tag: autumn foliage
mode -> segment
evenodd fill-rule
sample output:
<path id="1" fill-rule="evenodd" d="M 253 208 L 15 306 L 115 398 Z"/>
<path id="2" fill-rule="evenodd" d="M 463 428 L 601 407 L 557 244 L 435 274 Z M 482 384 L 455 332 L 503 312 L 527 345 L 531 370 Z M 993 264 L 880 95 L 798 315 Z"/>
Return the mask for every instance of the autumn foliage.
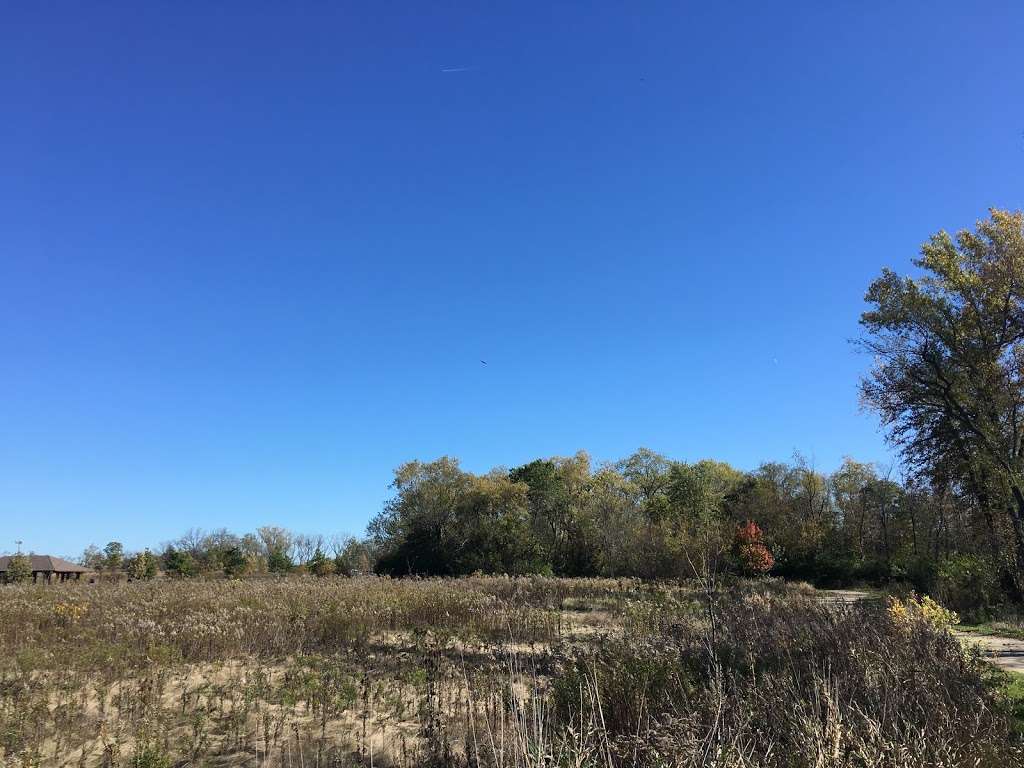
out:
<path id="1" fill-rule="evenodd" d="M 734 552 L 742 572 L 746 575 L 754 576 L 768 573 L 774 565 L 774 557 L 763 541 L 763 533 L 759 526 L 753 521 L 748 521 L 738 527 L 734 539 Z"/>

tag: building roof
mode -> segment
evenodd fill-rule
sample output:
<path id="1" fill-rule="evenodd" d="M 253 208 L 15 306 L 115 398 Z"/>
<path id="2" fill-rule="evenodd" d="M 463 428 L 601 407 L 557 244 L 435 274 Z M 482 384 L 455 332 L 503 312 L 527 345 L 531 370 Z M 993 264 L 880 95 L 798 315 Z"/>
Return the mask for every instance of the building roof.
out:
<path id="1" fill-rule="evenodd" d="M 67 572 L 76 573 L 86 573 L 88 569 L 58 557 L 32 554 L 28 556 L 31 563 L 31 568 L 32 572 L 39 571 Z M 0 572 L 5 572 L 8 570 L 11 556 L 2 556 L 0 559 Z"/>

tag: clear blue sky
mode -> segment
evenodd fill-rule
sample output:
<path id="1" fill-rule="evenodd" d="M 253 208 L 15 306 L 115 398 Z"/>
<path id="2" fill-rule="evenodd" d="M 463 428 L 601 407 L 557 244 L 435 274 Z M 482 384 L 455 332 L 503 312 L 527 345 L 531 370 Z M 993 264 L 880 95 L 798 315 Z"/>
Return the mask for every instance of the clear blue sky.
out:
<path id="1" fill-rule="evenodd" d="M 455 455 L 472 471 L 585 449 L 596 459 L 616 459 L 643 445 L 687 461 L 712 456 L 746 469 L 800 451 L 830 471 L 848 454 L 866 461 L 890 458 L 872 417 L 858 412 L 856 382 L 867 362 L 851 347 L 866 285 L 886 264 L 904 270 L 930 232 L 969 226 L 991 206 L 1024 207 L 1024 5 L 1014 3 L 808 3 L 782 12 L 765 4 L 673 3 L 421 3 L 152 3 L 29 3 L 5 8 L 0 33 L 0 551 L 19 538 L 36 551 L 70 554 L 117 537 L 131 549 L 175 537 L 191 525 L 249 530 L 269 522 L 308 532 L 360 531 L 386 498 L 392 469 L 407 459 Z"/>

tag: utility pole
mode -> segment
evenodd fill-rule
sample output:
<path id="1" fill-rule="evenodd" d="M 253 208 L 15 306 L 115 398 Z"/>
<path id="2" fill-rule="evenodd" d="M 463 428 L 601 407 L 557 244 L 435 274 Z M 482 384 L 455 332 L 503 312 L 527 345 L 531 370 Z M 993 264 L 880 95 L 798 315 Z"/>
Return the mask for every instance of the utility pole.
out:
<path id="1" fill-rule="evenodd" d="M 17 554 L 21 555 L 21 546 L 24 542 L 21 540 L 16 540 L 17 550 Z"/>

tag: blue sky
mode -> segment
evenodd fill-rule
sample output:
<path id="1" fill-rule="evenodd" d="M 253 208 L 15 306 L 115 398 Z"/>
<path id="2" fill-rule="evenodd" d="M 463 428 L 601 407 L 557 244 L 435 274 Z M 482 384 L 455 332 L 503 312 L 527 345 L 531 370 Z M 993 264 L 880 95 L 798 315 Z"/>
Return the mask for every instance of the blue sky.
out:
<path id="1" fill-rule="evenodd" d="M 191 526 L 248 530 L 270 522 L 309 532 L 360 531 L 386 498 L 393 468 L 408 459 L 455 455 L 472 471 L 585 449 L 597 460 L 619 458 L 644 445 L 686 461 L 710 456 L 747 468 L 800 451 L 829 471 L 848 454 L 864 460 L 890 459 L 873 417 L 858 412 L 856 383 L 867 362 L 851 346 L 867 283 L 886 265 L 904 270 L 930 232 L 969 226 L 991 206 L 1021 208 L 1024 161 L 1024 6 L 1018 3 L 810 3 L 769 10 L 765 4 L 659 3 L 247 4 L 38 3 L 6 8 L 0 36 L 0 551 L 21 539 L 34 550 L 69 554 L 116 537 L 132 549 L 170 539 Z"/>

